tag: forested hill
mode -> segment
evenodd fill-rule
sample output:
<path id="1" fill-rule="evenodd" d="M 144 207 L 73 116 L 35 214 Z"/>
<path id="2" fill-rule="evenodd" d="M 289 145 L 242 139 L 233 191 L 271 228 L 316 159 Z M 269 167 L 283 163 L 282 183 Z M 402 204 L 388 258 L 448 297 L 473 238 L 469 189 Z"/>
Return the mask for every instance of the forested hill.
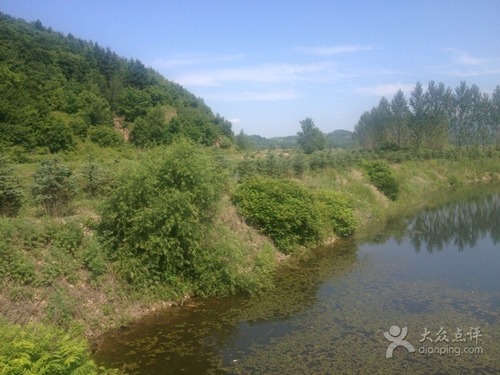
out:
<path id="1" fill-rule="evenodd" d="M 229 146 L 233 141 L 231 123 L 218 115 L 214 115 L 204 102 L 182 87 L 166 79 L 137 60 L 128 59 L 118 56 L 108 48 L 104 48 L 95 43 L 79 39 L 70 34 L 65 35 L 43 26 L 39 21 L 31 23 L 0 13 L 0 147 L 22 147 L 28 151 L 55 152 L 71 149 L 84 141 L 93 141 L 102 146 L 114 146 L 126 141 L 142 147 L 158 144 L 168 144 L 178 135 L 184 135 L 200 144 Z"/>

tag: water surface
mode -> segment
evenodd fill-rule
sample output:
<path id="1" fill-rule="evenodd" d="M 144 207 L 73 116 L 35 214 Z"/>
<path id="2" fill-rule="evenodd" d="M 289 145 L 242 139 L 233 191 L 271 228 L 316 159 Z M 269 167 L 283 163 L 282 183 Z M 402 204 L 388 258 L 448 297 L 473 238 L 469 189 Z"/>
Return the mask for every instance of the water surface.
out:
<path id="1" fill-rule="evenodd" d="M 294 261 L 278 272 L 275 291 L 256 297 L 237 297 L 193 301 L 192 305 L 168 310 L 145 318 L 124 329 L 104 336 L 94 357 L 102 365 L 121 368 L 132 374 L 328 374 L 391 373 L 442 374 L 466 373 L 487 374 L 500 374 L 500 193 L 486 193 L 476 189 L 447 204 L 424 210 L 410 217 L 393 218 L 383 232 L 362 241 L 353 239 L 339 241 L 333 247 L 316 249 L 299 261 Z M 414 353 L 401 346 L 394 350 L 392 358 L 386 358 L 386 351 L 390 343 L 383 335 L 393 326 L 407 327 L 408 333 L 404 339 L 414 347 Z"/>

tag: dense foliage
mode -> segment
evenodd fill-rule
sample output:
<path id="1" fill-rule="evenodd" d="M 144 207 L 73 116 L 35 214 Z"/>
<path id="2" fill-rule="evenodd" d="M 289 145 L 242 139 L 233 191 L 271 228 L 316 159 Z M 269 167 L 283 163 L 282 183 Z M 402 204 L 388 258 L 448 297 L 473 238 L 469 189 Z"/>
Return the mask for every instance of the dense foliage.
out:
<path id="1" fill-rule="evenodd" d="M 333 234 L 342 235 L 347 235 L 353 232 L 355 224 L 351 206 L 343 195 L 327 191 L 320 191 L 315 194 L 310 190 L 291 180 L 277 179 L 266 177 L 256 177 L 248 179 L 238 186 L 233 195 L 233 200 L 238 207 L 241 214 L 250 224 L 258 228 L 273 240 L 277 248 L 286 253 L 291 253 L 297 246 L 308 246 L 315 245 Z"/>
<path id="2" fill-rule="evenodd" d="M 118 262 L 123 276 L 134 285 L 149 286 L 166 285 L 171 286 L 189 280 L 196 280 L 199 276 L 200 259 L 207 258 L 202 243 L 212 220 L 222 192 L 224 177 L 218 164 L 210 154 L 186 141 L 180 141 L 164 150 L 156 150 L 143 160 L 141 167 L 123 177 L 106 202 L 102 212 L 101 233 L 107 244 L 110 257 Z"/>
<path id="3" fill-rule="evenodd" d="M 19 181 L 15 176 L 13 168 L 10 166 L 8 158 L 0 154 L 0 215 L 15 216 L 19 211 L 22 205 L 22 193 Z"/>
<path id="4" fill-rule="evenodd" d="M 408 148 L 417 149 L 422 148 L 441 149 L 449 143 L 462 147 L 480 146 L 484 149 L 487 145 L 493 145 L 498 149 L 500 145 L 500 86 L 496 87 L 491 97 L 481 92 L 477 85 L 468 86 L 464 81 L 453 91 L 442 83 L 436 84 L 432 81 L 428 84 L 426 92 L 419 81 L 412 91 L 408 102 L 400 89 L 390 102 L 383 97 L 377 106 L 362 114 L 355 128 L 355 136 L 363 148 L 368 149 L 389 147 L 393 149 Z"/>
<path id="5" fill-rule="evenodd" d="M 398 196 L 399 192 L 399 185 L 394 177 L 390 168 L 385 162 L 381 161 L 373 161 L 369 162 L 363 162 L 363 166 L 368 175 L 370 180 L 375 187 L 385 195 L 392 200 L 396 200 Z"/>
<path id="6" fill-rule="evenodd" d="M 326 231 L 325 236 L 329 236 L 332 231 L 335 235 L 343 237 L 351 235 L 354 231 L 356 226 L 356 222 L 353 210 L 353 205 L 349 197 L 342 193 L 335 191 L 322 189 L 315 192 L 315 202 L 323 224 L 322 224 Z"/>
<path id="7" fill-rule="evenodd" d="M 303 130 L 297 133 L 297 143 L 306 154 L 310 154 L 316 151 L 322 150 L 326 147 L 327 141 L 325 136 L 320 129 L 315 126 L 314 121 L 310 118 L 306 118 L 300 122 L 301 128 Z"/>
<path id="8" fill-rule="evenodd" d="M 116 146 L 124 141 L 117 128 L 123 127 L 128 131 L 141 135 L 132 137 L 138 146 L 170 142 L 174 135 L 181 134 L 201 144 L 231 144 L 233 137 L 230 123 L 219 115 L 214 115 L 201 99 L 197 98 L 179 85 L 169 81 L 137 60 L 128 60 L 118 56 L 108 48 L 103 48 L 96 43 L 87 42 L 70 35 L 64 35 L 43 26 L 40 22 L 28 23 L 0 13 L 0 107 L 0 144 L 7 146 L 22 146 L 26 151 L 57 152 L 72 149 L 78 140 L 90 139 L 102 146 Z M 161 123 L 149 113 L 163 111 L 163 119 Z"/>
<path id="9" fill-rule="evenodd" d="M 42 161 L 39 166 L 34 175 L 34 183 L 32 191 L 33 196 L 36 202 L 41 205 L 47 214 L 52 215 L 58 215 L 62 214 L 68 209 L 68 205 L 75 193 L 75 188 L 72 178 L 71 180 L 72 173 L 68 167 L 61 163 L 59 159 L 55 158 Z"/>
<path id="10" fill-rule="evenodd" d="M 0 320 L 0 364 L 0 374 L 35 374 L 42 375 L 101 374 L 112 373 L 103 369 L 99 369 L 92 359 L 88 345 L 85 339 L 76 339 L 61 329 L 37 324 L 30 324 L 23 327 L 9 324 L 3 320 Z"/>

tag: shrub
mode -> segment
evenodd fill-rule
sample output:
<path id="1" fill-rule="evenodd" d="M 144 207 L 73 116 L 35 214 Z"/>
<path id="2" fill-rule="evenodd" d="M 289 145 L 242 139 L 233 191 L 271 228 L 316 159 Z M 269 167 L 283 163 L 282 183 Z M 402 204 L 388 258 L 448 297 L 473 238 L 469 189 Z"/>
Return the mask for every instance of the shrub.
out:
<path id="1" fill-rule="evenodd" d="M 74 147 L 75 143 L 72 137 L 71 130 L 61 121 L 50 117 L 35 126 L 37 146 L 47 148 L 50 153 L 55 153 L 72 149 Z"/>
<path id="2" fill-rule="evenodd" d="M 368 162 L 364 161 L 362 165 L 365 170 L 366 171 L 371 182 L 374 186 L 391 200 L 396 200 L 398 196 L 399 192 L 399 185 L 393 176 L 391 171 L 388 165 L 381 161 L 372 161 Z"/>
<path id="3" fill-rule="evenodd" d="M 311 245 L 316 243 L 320 240 L 321 234 L 320 220 L 315 209 L 313 197 L 309 191 L 292 181 L 275 179 L 264 177 L 259 177 L 247 180 L 237 187 L 233 195 L 233 201 L 237 206 L 241 215 L 245 217 L 251 225 L 258 227 L 262 232 L 273 240 L 278 249 L 289 254 L 295 247 L 302 245 Z"/>
<path id="4" fill-rule="evenodd" d="M 223 176 L 218 171 L 218 164 L 202 148 L 197 147 L 186 141 L 180 141 L 168 148 L 151 151 L 143 161 L 137 170 L 126 174 L 106 201 L 102 210 L 102 219 L 99 231 L 107 246 L 111 259 L 118 261 L 120 272 L 131 282 L 137 285 L 155 285 L 175 283 L 180 279 L 194 278 L 193 259 L 202 252 L 201 243 L 206 228 L 211 222 L 222 191 Z"/>
<path id="5" fill-rule="evenodd" d="M 70 222 L 56 227 L 55 232 L 52 236 L 52 246 L 53 246 L 69 254 L 74 255 L 80 247 L 82 243 L 83 239 L 83 233 L 82 229 L 78 223 Z"/>
<path id="6" fill-rule="evenodd" d="M 87 162 L 84 166 L 81 174 L 84 180 L 84 185 L 83 190 L 93 197 L 97 196 L 103 189 L 107 182 L 104 170 L 99 164 L 97 164 L 92 156 L 87 157 Z"/>
<path id="7" fill-rule="evenodd" d="M 350 235 L 354 232 L 356 224 L 352 204 L 346 195 L 341 193 L 327 190 L 318 190 L 315 194 L 318 211 L 320 216 L 323 220 L 323 226 L 329 235 L 332 231 L 335 235 L 344 237 Z"/>
<path id="8" fill-rule="evenodd" d="M 104 252 L 100 245 L 96 240 L 90 239 L 85 244 L 83 251 L 83 257 L 84 263 L 91 273 L 91 281 L 97 280 L 101 276 L 106 272 L 107 268 L 107 260 Z"/>
<path id="9" fill-rule="evenodd" d="M 91 358 L 91 354 L 85 339 L 73 338 L 74 334 L 69 334 L 61 329 L 32 323 L 24 327 L 7 323 L 2 319 L 0 323 L 0 367 L 0 374 L 28 374 L 51 375 L 112 373 L 103 369 L 98 368 Z"/>
<path id="10" fill-rule="evenodd" d="M 68 294 L 66 290 L 60 288 L 56 288 L 49 298 L 46 308 L 47 312 L 47 316 L 51 322 L 58 325 L 58 326 L 68 328 L 71 321 L 73 320 L 77 313 L 76 307 L 77 303 L 76 299 L 72 296 Z"/>
<path id="11" fill-rule="evenodd" d="M 98 125 L 99 126 L 92 127 L 90 131 L 90 140 L 95 143 L 102 147 L 112 147 L 121 145 L 123 143 L 123 139 L 118 132 L 114 129 L 106 126 Z"/>
<path id="12" fill-rule="evenodd" d="M 22 251 L 17 248 L 13 247 L 11 241 L 6 242 L 7 238 L 3 238 L 5 242 L 0 242 L 0 259 L 3 259 L 0 263 L 0 280 L 7 279 L 14 282 L 19 285 L 28 285 L 33 283 L 36 278 L 36 270 L 35 265 L 32 260 L 27 257 Z"/>
<path id="13" fill-rule="evenodd" d="M 35 172 L 34 177 L 34 184 L 32 192 L 36 202 L 42 206 L 47 214 L 52 215 L 58 215 L 63 213 L 68 207 L 68 205 L 75 192 L 75 188 L 71 178 L 72 172 L 56 158 L 43 161 Z"/>
<path id="14" fill-rule="evenodd" d="M 12 216 L 16 216 L 22 206 L 22 194 L 19 181 L 14 175 L 14 171 L 8 162 L 8 159 L 4 156 L 0 154 L 0 215 Z"/>
<path id="15" fill-rule="evenodd" d="M 291 164 L 294 173 L 296 177 L 301 178 L 306 170 L 307 165 L 306 162 L 304 155 L 301 153 L 296 153 L 293 157 Z"/>

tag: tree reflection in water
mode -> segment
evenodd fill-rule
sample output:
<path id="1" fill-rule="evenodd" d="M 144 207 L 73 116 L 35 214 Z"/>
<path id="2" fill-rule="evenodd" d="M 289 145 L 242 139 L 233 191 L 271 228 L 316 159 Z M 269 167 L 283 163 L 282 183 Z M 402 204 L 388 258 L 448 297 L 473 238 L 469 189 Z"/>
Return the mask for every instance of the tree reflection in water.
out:
<path id="1" fill-rule="evenodd" d="M 500 193 L 485 197 L 481 197 L 458 204 L 454 203 L 435 209 L 424 210 L 408 222 L 406 234 L 418 253 L 424 246 L 430 254 L 451 245 L 456 246 L 459 251 L 463 251 L 467 247 L 473 248 L 479 239 L 489 235 L 496 245 L 500 240 Z"/>

